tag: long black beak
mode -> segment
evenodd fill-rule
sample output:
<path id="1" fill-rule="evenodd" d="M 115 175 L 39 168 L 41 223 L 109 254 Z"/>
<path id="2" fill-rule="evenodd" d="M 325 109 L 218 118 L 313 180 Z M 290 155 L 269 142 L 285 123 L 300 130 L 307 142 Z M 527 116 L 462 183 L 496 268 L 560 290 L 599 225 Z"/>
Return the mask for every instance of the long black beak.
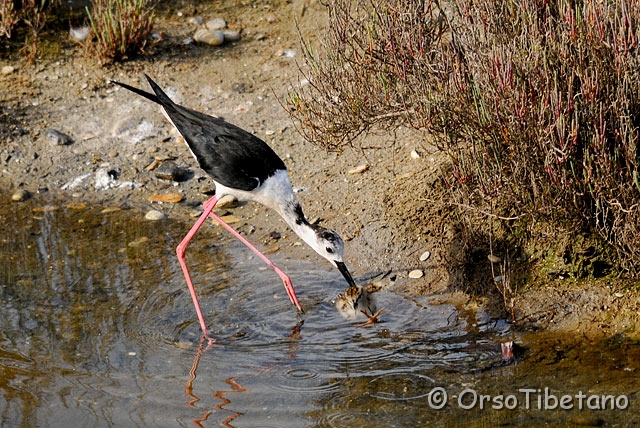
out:
<path id="1" fill-rule="evenodd" d="M 355 282 L 352 277 L 348 269 L 344 263 L 342 262 L 335 262 L 336 265 L 338 269 L 342 274 L 350 286 L 355 286 Z"/>

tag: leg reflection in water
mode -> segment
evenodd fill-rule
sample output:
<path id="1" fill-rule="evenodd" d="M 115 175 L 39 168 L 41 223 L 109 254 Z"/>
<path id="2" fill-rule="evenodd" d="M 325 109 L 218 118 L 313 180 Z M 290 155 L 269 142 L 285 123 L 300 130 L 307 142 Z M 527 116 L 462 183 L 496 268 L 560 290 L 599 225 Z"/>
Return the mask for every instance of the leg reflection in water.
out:
<path id="1" fill-rule="evenodd" d="M 196 396 L 193 392 L 193 383 L 197 376 L 197 370 L 201 356 L 205 349 L 204 345 L 206 338 L 204 335 L 201 338 L 200 343 L 197 349 L 192 366 L 189 372 L 189 378 L 185 385 L 185 392 L 187 396 L 191 398 L 191 401 L 187 402 L 187 405 L 191 407 L 196 408 L 196 403 L 200 402 L 200 398 Z M 200 428 L 203 428 L 202 423 L 207 420 L 212 411 L 208 409 L 205 414 L 201 418 L 193 420 L 194 425 Z"/>
<path id="2" fill-rule="evenodd" d="M 213 407 L 217 409 L 233 413 L 220 423 L 224 426 L 230 428 L 234 428 L 231 422 L 243 414 L 223 407 L 231 403 L 231 400 L 225 397 L 228 393 L 237 392 L 245 392 L 249 390 L 241 386 L 235 378 L 231 377 L 223 381 L 231 386 L 231 390 L 219 390 L 214 392 L 214 397 L 222 402 Z M 201 399 L 193 393 L 193 384 L 197 376 L 197 370 L 202 354 L 212 346 L 210 341 L 205 349 L 205 342 L 208 339 L 203 335 L 196 352 L 192 366 L 189 372 L 189 378 L 185 384 L 185 394 L 192 399 L 186 405 L 197 409 L 196 405 Z M 193 424 L 199 428 L 203 428 L 202 422 L 207 421 L 213 410 L 206 410 L 205 414 L 200 418 L 192 420 Z"/>

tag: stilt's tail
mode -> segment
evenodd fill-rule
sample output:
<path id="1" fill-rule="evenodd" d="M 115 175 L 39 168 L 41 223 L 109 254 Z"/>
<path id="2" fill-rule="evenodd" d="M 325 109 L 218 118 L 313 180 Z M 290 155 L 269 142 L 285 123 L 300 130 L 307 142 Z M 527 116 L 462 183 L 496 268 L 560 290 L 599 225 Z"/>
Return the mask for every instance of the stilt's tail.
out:
<path id="1" fill-rule="evenodd" d="M 155 95 L 145 91 L 117 81 L 111 80 L 109 81 L 112 83 L 120 86 L 135 93 L 148 99 L 149 100 L 161 105 L 173 105 L 173 102 L 166 94 L 149 76 L 145 74 L 145 78 L 146 77 L 150 85 L 155 93 Z"/>

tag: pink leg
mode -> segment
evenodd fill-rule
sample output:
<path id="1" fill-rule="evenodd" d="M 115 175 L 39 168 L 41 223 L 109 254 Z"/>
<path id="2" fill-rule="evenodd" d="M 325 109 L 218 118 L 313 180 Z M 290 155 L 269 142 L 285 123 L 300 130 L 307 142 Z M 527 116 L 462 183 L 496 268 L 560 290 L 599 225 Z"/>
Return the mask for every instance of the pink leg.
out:
<path id="1" fill-rule="evenodd" d="M 199 303 L 186 263 L 185 256 L 186 249 L 194 235 L 195 235 L 215 206 L 217 202 L 216 196 L 214 196 L 204 204 L 204 211 L 176 249 L 177 256 L 187 283 L 193 302 L 204 336 L 208 339 L 210 343 L 214 341 L 214 339 L 210 337 Z"/>
<path id="2" fill-rule="evenodd" d="M 217 202 L 217 197 L 213 196 L 203 204 L 204 211 L 181 242 L 176 249 L 177 256 L 187 283 L 204 336 L 208 339 L 210 343 L 215 340 L 210 337 L 188 269 L 185 258 L 186 248 L 209 215 L 256 254 L 279 275 L 283 282 L 288 295 L 292 303 L 302 312 L 302 309 L 294 290 L 291 280 L 288 275 L 280 269 L 255 247 L 230 226 L 212 212 Z"/>
<path id="3" fill-rule="evenodd" d="M 282 280 L 288 295 L 292 303 L 296 306 L 299 311 L 303 311 L 297 297 L 290 278 L 286 273 L 279 268 L 268 258 L 247 240 L 218 216 L 210 210 L 205 209 L 205 212 L 209 212 L 209 216 L 211 217 L 245 245 L 250 249 L 278 274 Z M 213 198 L 202 205 L 207 206 Z"/>

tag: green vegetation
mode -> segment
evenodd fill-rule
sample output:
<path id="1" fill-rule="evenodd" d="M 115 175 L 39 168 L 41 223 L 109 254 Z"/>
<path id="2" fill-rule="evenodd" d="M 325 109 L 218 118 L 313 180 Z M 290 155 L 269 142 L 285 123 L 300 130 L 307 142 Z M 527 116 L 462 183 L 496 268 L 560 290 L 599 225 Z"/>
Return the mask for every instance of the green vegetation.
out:
<path id="1" fill-rule="evenodd" d="M 529 0 L 428 1 L 410 0 L 336 0 L 328 3 L 330 26 L 322 47 L 305 50 L 309 84 L 302 86 L 290 98 L 288 106 L 305 138 L 333 151 L 357 143 L 357 137 L 373 129 L 405 125 L 424 132 L 424 136 L 448 156 L 450 164 L 440 178 L 438 201 L 443 201 L 467 229 L 463 234 L 467 241 L 494 235 L 507 248 L 532 249 L 539 230 L 553 230 L 555 236 L 545 242 L 579 239 L 588 246 L 570 245 L 596 261 L 587 265 L 574 254 L 564 261 L 578 272 L 606 275 L 611 265 L 633 276 L 640 274 L 640 94 L 640 58 L 638 47 L 640 36 L 640 3 L 636 0 L 609 1 Z"/>
<path id="2" fill-rule="evenodd" d="M 92 0 L 92 8 L 87 10 L 93 34 L 92 49 L 103 63 L 106 60 L 122 60 L 131 54 L 139 52 L 143 50 L 152 31 L 153 25 L 153 9 L 149 0 Z"/>
<path id="3" fill-rule="evenodd" d="M 123 60 L 133 54 L 143 51 L 149 39 L 153 26 L 153 3 L 149 0 L 91 0 L 91 7 L 86 8 L 87 17 L 80 17 L 90 22 L 91 31 L 87 39 L 83 42 L 87 48 L 86 52 L 101 62 Z M 78 14 L 60 7 L 60 0 L 0 0 L 0 38 L 10 39 L 16 32 L 20 35 L 26 33 L 23 51 L 33 58 L 40 49 L 38 43 L 40 32 L 52 23 L 58 27 L 65 27 L 69 21 L 78 21 Z M 63 31 L 69 31 L 67 26 Z"/>

